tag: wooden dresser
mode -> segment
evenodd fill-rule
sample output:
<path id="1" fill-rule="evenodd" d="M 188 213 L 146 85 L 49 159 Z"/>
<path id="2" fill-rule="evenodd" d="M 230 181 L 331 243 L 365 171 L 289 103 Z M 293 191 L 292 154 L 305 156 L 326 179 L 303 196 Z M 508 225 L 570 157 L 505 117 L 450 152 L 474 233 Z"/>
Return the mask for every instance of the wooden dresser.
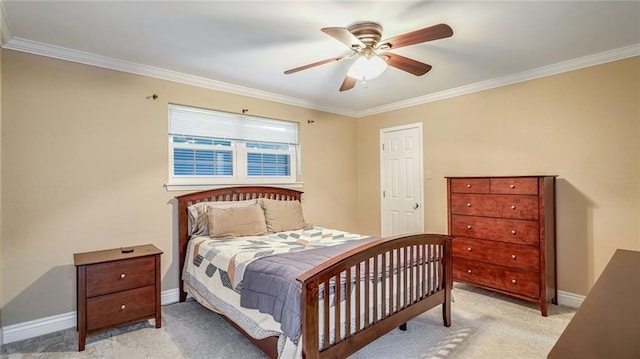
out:
<path id="1" fill-rule="evenodd" d="M 160 256 L 163 252 L 151 244 L 132 247 L 133 251 L 129 253 L 123 253 L 120 248 L 107 250 L 74 254 L 74 262 L 77 273 L 77 319 L 79 343 L 79 352 L 85 349 L 86 336 L 107 330 L 121 325 L 154 318 L 156 328 L 161 328 L 161 320 L 160 275 L 161 267 Z"/>
<path id="2" fill-rule="evenodd" d="M 448 205 L 448 233 L 455 237 L 453 241 L 453 280 L 474 285 L 513 296 L 527 301 L 539 303 L 542 316 L 547 316 L 547 301 L 557 304 L 555 240 L 555 176 L 522 176 L 518 177 L 447 177 Z"/>
<path id="3" fill-rule="evenodd" d="M 634 359 L 640 358 L 640 306 L 638 298 L 640 294 L 640 251 L 636 251 L 617 249 L 610 261 L 557 341 L 547 357 L 549 359 L 595 359 L 608 358 L 623 359 L 627 358 Z"/>

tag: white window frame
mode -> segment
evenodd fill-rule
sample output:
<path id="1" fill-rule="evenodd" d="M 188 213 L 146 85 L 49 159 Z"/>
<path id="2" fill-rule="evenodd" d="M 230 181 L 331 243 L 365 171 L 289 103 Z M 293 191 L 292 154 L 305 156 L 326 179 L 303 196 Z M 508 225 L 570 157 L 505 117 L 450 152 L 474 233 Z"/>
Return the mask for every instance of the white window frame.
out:
<path id="1" fill-rule="evenodd" d="M 299 174 L 299 144 L 288 144 L 288 150 L 283 150 L 256 148 L 249 148 L 245 147 L 245 142 L 268 142 L 263 140 L 235 139 L 220 137 L 215 137 L 215 139 L 230 141 L 232 146 L 198 144 L 180 143 L 174 143 L 171 138 L 177 134 L 171 134 L 171 123 L 168 133 L 168 181 L 165 187 L 169 190 L 193 190 L 206 189 L 229 186 L 248 185 L 268 185 L 291 188 L 302 188 L 302 183 L 297 181 Z M 175 148 L 212 149 L 228 150 L 232 152 L 232 176 L 221 176 L 174 175 L 174 159 L 173 154 Z M 247 157 L 248 152 L 254 153 L 289 154 L 290 176 L 248 176 Z M 192 109 L 188 107 L 169 104 L 169 113 L 172 108 L 185 109 Z M 234 116 L 234 114 L 198 109 L 194 110 L 225 114 L 225 117 Z M 238 121 L 251 117 L 237 114 Z M 259 120 L 280 121 L 260 118 L 255 118 Z M 198 137 L 200 136 L 184 135 L 190 137 Z M 171 113 L 168 118 L 171 122 Z"/>

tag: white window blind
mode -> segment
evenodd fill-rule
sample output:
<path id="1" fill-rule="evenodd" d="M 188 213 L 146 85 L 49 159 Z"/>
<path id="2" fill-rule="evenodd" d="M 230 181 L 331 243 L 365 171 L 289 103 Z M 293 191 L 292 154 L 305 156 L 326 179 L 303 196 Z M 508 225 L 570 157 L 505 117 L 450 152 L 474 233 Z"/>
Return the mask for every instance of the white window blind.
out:
<path id="1" fill-rule="evenodd" d="M 190 136 L 237 140 L 278 143 L 298 145 L 298 127 L 297 123 L 229 113 L 173 105 L 169 105 L 169 134 L 177 136 Z"/>
<path id="2" fill-rule="evenodd" d="M 168 131 L 169 149 L 169 182 L 167 188 L 179 188 L 186 186 L 205 186 L 227 184 L 294 184 L 299 173 L 299 154 L 298 123 L 251 116 L 173 105 L 169 105 L 169 127 Z"/>

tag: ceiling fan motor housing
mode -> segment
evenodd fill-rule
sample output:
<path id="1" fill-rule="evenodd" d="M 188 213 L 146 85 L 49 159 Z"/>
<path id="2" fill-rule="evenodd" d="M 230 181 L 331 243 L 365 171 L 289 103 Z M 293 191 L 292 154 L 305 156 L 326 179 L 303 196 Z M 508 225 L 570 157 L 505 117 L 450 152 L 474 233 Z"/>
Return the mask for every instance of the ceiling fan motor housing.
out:
<path id="1" fill-rule="evenodd" d="M 380 41 L 382 33 L 382 25 L 372 22 L 360 22 L 362 23 L 357 23 L 347 28 L 352 34 L 365 44 L 367 48 L 373 48 Z"/>

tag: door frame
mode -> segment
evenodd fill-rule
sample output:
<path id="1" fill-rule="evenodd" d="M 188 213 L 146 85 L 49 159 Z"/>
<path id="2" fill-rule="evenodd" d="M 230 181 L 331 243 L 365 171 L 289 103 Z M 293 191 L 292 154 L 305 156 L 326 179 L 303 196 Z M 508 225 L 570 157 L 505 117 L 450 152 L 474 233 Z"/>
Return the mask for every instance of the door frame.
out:
<path id="1" fill-rule="evenodd" d="M 380 177 L 380 191 L 379 195 L 380 201 L 380 225 L 381 235 L 385 236 L 386 231 L 384 218 L 386 207 L 384 196 L 384 175 L 383 177 L 384 163 L 382 154 L 383 150 L 383 138 L 385 134 L 392 132 L 416 128 L 418 129 L 418 168 L 416 172 L 419 174 L 420 192 L 421 201 L 420 206 L 418 209 L 420 217 L 420 232 L 424 232 L 425 225 L 424 204 L 424 169 L 423 126 L 422 122 L 409 124 L 385 128 L 380 129 L 379 147 Z"/>

